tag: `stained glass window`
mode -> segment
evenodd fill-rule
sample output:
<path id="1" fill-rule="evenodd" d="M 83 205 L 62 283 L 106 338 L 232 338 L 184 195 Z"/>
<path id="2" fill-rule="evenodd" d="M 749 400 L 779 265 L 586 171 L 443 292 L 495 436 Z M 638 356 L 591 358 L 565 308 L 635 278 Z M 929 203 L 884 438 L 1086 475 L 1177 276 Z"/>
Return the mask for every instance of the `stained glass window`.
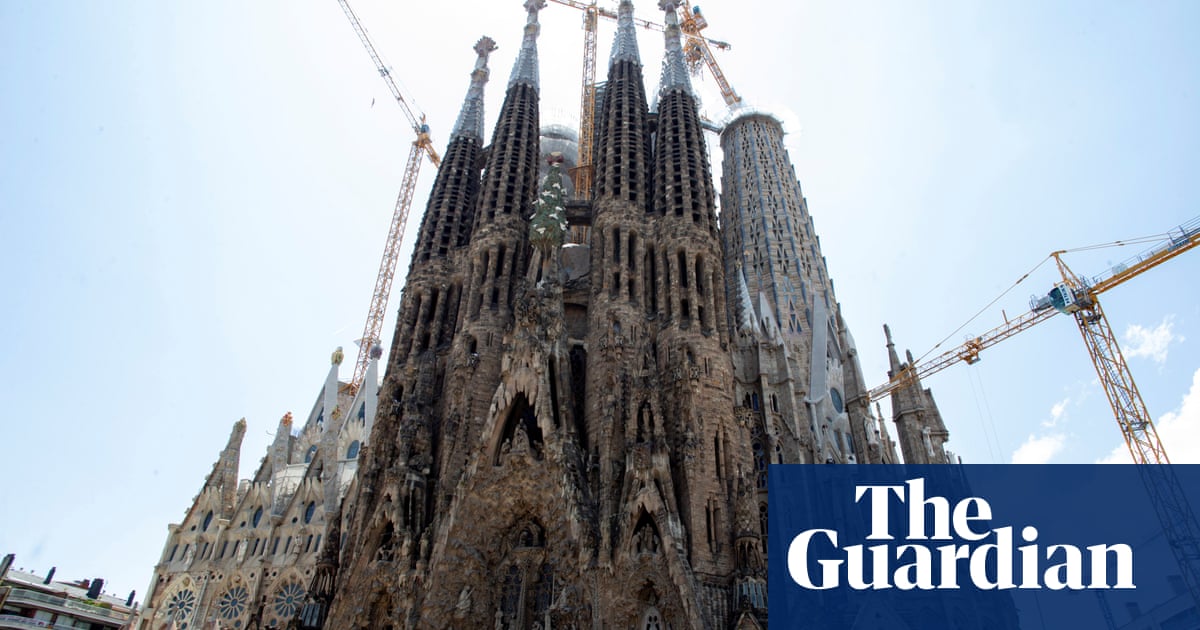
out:
<path id="1" fill-rule="evenodd" d="M 245 612 L 248 602 L 248 591 L 244 586 L 238 585 L 231 588 L 222 595 L 218 600 L 217 605 L 218 613 L 223 619 L 232 620 L 240 616 Z"/>
<path id="2" fill-rule="evenodd" d="M 182 589 L 174 594 L 168 601 L 166 608 L 167 616 L 168 620 L 176 622 L 181 630 L 187 627 L 185 620 L 191 616 L 195 608 L 196 602 L 196 597 L 193 591 L 189 589 Z"/>
<path id="3" fill-rule="evenodd" d="M 303 603 L 305 594 L 304 588 L 298 582 L 290 582 L 283 585 L 276 594 L 274 601 L 274 607 L 276 614 L 282 618 L 291 619 Z"/>

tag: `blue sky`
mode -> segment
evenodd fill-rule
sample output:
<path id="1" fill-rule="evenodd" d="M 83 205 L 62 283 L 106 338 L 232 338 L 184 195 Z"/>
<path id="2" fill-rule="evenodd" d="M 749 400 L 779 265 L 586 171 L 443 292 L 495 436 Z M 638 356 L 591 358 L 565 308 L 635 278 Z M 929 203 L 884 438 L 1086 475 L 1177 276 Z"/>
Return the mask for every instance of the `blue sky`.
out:
<path id="1" fill-rule="evenodd" d="M 146 589 L 169 523 L 180 519 L 238 418 L 248 419 L 241 476 L 251 476 L 281 415 L 313 405 L 334 346 L 351 347 L 362 328 L 411 133 L 334 0 L 179 3 L 78 3 L 13 1 L 0 3 L 0 121 L 0 231 L 7 239 L 0 256 L 8 296 L 0 320 L 6 333 L 0 373 L 6 395 L 0 552 L 16 552 L 18 566 L 42 572 L 57 564 L 63 577 L 104 577 L 118 596 Z M 703 3 L 712 36 L 734 45 L 718 59 L 747 102 L 780 111 L 789 128 L 788 144 L 869 383 L 886 380 L 882 323 L 920 357 L 1054 250 L 1159 233 L 1200 214 L 1193 187 L 1200 158 L 1200 5 L 1189 2 L 775 2 Z M 1122 444 L 1074 323 L 1058 317 L 988 352 L 977 366 L 960 366 L 928 379 L 952 433 L 950 448 L 972 462 L 1093 462 Z M 414 3 L 361 0 L 353 4 L 397 77 L 428 116 L 436 144 L 444 146 L 468 82 L 475 40 L 484 33 L 498 40 L 487 97 L 488 134 L 520 39 L 521 2 Z M 1200 254 L 1190 253 L 1107 294 L 1103 301 L 1152 415 L 1168 416 L 1167 449 L 1177 461 L 1200 462 L 1200 300 L 1195 289 Z M 575 122 L 582 36 L 578 11 L 552 4 L 542 18 L 543 121 Z M 1047 292 L 1056 275 L 1046 265 L 946 343 L 947 347 L 1027 310 L 1028 295 Z M 1074 270 L 1092 275 L 1136 252 L 1119 249 L 1068 255 Z M 661 37 L 645 31 L 639 39 L 651 87 L 657 80 Z M 720 97 L 708 78 L 695 81 L 711 117 L 721 117 Z M 406 242 L 411 242 L 433 174 L 425 165 Z M 638 2 L 638 16 L 662 21 L 652 2 Z M 607 23 L 600 34 L 602 67 L 613 31 Z"/>

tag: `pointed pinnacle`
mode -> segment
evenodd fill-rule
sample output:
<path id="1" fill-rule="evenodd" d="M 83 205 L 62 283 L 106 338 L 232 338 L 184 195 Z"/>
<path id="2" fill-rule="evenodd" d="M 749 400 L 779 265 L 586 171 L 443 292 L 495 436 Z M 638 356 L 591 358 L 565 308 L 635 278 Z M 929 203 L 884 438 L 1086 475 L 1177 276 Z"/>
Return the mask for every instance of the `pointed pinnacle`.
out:
<path id="1" fill-rule="evenodd" d="M 470 136 L 479 139 L 483 138 L 484 112 L 483 91 L 490 74 L 487 64 L 490 53 L 497 49 L 496 42 L 489 37 L 483 36 L 477 42 L 473 48 L 477 54 L 476 62 L 471 75 L 471 84 L 452 133 L 452 139 L 461 136 Z"/>

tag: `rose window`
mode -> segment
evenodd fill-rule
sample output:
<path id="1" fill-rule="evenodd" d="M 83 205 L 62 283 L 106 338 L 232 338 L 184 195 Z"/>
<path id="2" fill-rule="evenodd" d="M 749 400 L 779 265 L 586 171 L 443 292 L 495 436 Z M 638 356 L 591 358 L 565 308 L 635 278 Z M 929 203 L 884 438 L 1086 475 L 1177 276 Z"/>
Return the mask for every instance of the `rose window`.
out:
<path id="1" fill-rule="evenodd" d="M 305 594 L 303 587 L 298 582 L 291 582 L 282 586 L 275 596 L 274 603 L 274 608 L 277 615 L 284 619 L 289 619 L 293 617 L 298 609 L 302 606 Z"/>
<path id="2" fill-rule="evenodd" d="M 247 608 L 249 598 L 247 589 L 243 586 L 238 585 L 231 588 L 220 597 L 217 604 L 218 613 L 223 619 L 232 620 L 242 615 Z"/>
<path id="3" fill-rule="evenodd" d="M 187 627 L 185 620 L 191 616 L 195 608 L 196 602 L 196 597 L 193 591 L 189 589 L 184 589 L 175 593 L 168 601 L 166 608 L 166 613 L 168 620 L 178 623 L 181 630 Z"/>

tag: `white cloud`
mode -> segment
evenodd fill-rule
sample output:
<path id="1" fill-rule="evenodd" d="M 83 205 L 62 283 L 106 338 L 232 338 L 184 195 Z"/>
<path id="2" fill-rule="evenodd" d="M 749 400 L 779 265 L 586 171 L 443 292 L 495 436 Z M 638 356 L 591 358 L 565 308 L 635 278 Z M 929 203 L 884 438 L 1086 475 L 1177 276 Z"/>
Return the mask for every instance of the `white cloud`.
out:
<path id="1" fill-rule="evenodd" d="M 1200 368 L 1195 373 L 1189 390 L 1184 396 L 1179 408 L 1162 415 L 1155 423 L 1159 436 L 1172 463 L 1181 463 L 1195 464 L 1200 463 Z M 1132 461 L 1126 444 L 1120 444 L 1106 457 L 1096 463 L 1128 463 Z"/>
<path id="2" fill-rule="evenodd" d="M 1173 331 L 1174 315 L 1168 315 L 1158 326 L 1149 329 L 1137 324 L 1131 324 L 1126 329 L 1123 342 L 1124 354 L 1127 358 L 1140 357 L 1147 357 L 1161 364 L 1166 361 L 1170 343 L 1183 341 L 1183 337 L 1174 335 Z"/>
<path id="3" fill-rule="evenodd" d="M 1050 413 L 1050 419 L 1041 423 L 1043 427 L 1050 428 L 1058 424 L 1066 415 L 1066 408 L 1070 401 L 1070 397 L 1067 397 L 1052 406 Z"/>
<path id="4" fill-rule="evenodd" d="M 1058 453 L 1062 450 L 1065 442 L 1065 434 L 1056 434 L 1038 437 L 1031 434 L 1024 443 L 1012 454 L 1012 464 L 1046 464 Z"/>

